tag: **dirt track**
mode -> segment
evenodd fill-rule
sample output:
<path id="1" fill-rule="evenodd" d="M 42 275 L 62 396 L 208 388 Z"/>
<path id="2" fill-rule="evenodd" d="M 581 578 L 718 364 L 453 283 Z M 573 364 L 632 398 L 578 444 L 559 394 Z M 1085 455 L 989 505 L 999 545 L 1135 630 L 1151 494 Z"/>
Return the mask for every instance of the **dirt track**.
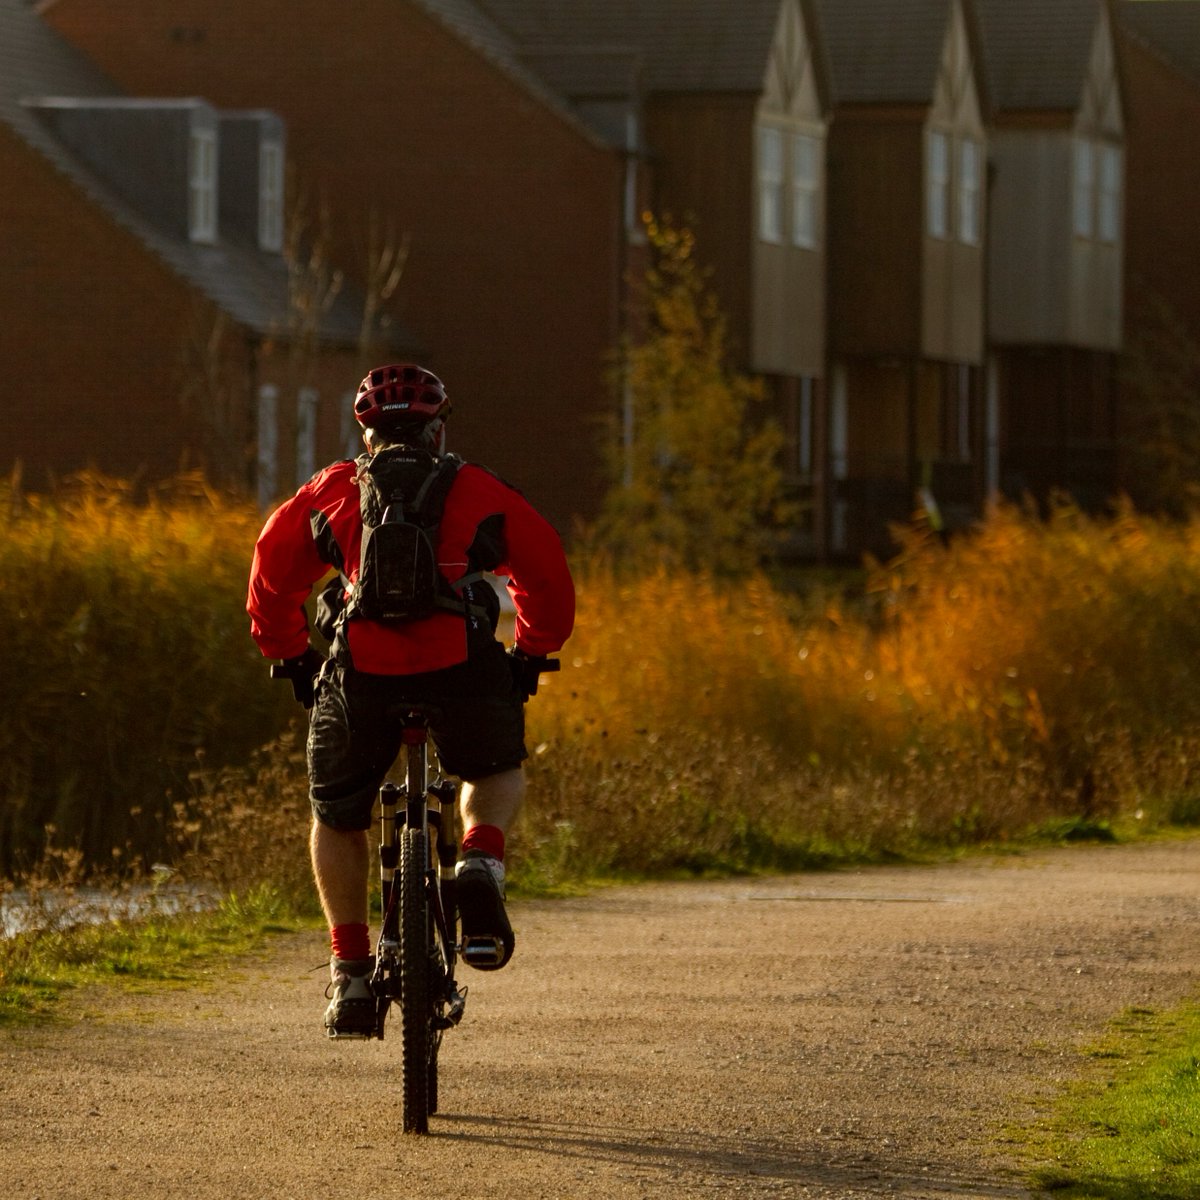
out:
<path id="1" fill-rule="evenodd" d="M 774 879 L 624 888 L 573 901 L 514 903 L 518 955 L 503 973 L 473 975 L 466 1019 L 444 1045 L 442 1107 L 428 1139 L 397 1135 L 397 1042 L 331 1044 L 321 1034 L 323 943 L 318 934 L 281 940 L 267 961 L 238 964 L 208 990 L 86 997 L 70 1025 L 0 1034 L 0 1186 L 6 1196 L 53 1198 L 451 1198 L 506 1200 L 589 1197 L 1013 1197 L 1026 1195 L 1005 1161 L 1001 1128 L 1078 1067 L 1071 1051 L 1125 1006 L 1168 1007 L 1192 991 L 1200 964 L 1200 841 L 1119 848 L 1090 848 L 929 868 L 875 869 Z"/>

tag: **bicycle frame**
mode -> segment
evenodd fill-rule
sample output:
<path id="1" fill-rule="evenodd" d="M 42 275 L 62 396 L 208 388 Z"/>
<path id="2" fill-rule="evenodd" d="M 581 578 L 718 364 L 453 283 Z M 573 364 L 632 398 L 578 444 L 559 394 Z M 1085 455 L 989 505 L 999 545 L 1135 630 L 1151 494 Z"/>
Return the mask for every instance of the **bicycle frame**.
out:
<path id="1" fill-rule="evenodd" d="M 457 785 L 440 777 L 430 783 L 428 728 L 424 713 L 415 705 L 393 710 L 401 722 L 405 764 L 405 784 L 386 781 L 380 789 L 381 832 L 380 853 L 382 922 L 370 984 L 376 1001 L 376 1021 L 371 1036 L 382 1039 L 390 1005 L 399 1004 L 403 1020 L 404 1132 L 428 1133 L 428 1117 L 437 1111 L 437 1061 L 442 1035 L 462 1020 L 468 988 L 460 988 L 453 976 L 459 956 L 470 965 L 484 968 L 501 966 L 502 945 L 497 937 L 474 937 L 460 942 L 455 870 L 458 849 L 455 836 Z M 559 670 L 557 659 L 524 657 L 525 698 L 535 693 L 538 674 Z M 290 680 L 300 696 L 294 672 L 284 663 L 271 665 L 271 678 Z"/>
<path id="2" fill-rule="evenodd" d="M 459 988 L 454 977 L 459 950 L 454 868 L 457 856 L 454 828 L 457 788 L 450 780 L 428 781 L 429 752 L 424 717 L 418 712 L 404 713 L 405 785 L 386 781 L 380 790 L 380 853 L 382 922 L 372 986 L 377 998 L 376 1037 L 382 1039 L 388 1010 L 393 1002 L 400 1004 L 404 1043 L 404 1132 L 427 1133 L 427 1119 L 437 1108 L 437 1060 L 442 1034 L 462 1020 L 467 988 Z"/>

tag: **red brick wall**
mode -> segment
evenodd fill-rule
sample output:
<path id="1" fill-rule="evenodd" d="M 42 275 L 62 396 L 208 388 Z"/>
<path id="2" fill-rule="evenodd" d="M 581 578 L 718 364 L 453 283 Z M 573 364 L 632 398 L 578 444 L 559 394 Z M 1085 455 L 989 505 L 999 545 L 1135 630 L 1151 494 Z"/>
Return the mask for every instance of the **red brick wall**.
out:
<path id="1" fill-rule="evenodd" d="M 1200 85 L 1170 67 L 1126 34 L 1120 40 L 1127 123 L 1126 178 L 1126 319 L 1134 327 L 1144 314 L 1147 295 L 1155 292 L 1166 298 L 1191 328 L 1194 337 L 1200 338 L 1200 222 L 1195 211 L 1200 190 L 1200 155 L 1195 148 L 1195 131 L 1200 129 Z"/>
<path id="2" fill-rule="evenodd" d="M 411 254 L 392 312 L 428 347 L 427 363 L 442 375 L 455 402 L 451 445 L 508 476 L 563 526 L 573 513 L 591 511 L 600 493 L 597 419 L 609 406 L 603 363 L 617 336 L 620 163 L 480 55 L 403 0 L 362 0 L 351 9 L 317 0 L 241 0 L 236 6 L 184 0 L 166 6 L 143 0 L 61 0 L 47 10 L 46 19 L 134 94 L 202 95 L 220 107 L 270 107 L 288 122 L 289 154 L 313 193 L 328 199 L 343 262 L 352 270 L 361 262 L 366 214 L 382 213 L 411 237 Z"/>
<path id="3" fill-rule="evenodd" d="M 127 476 L 149 466 L 155 475 L 174 471 L 185 451 L 179 405 L 178 368 L 192 303 L 190 291 L 127 232 L 110 220 L 5 125 L 0 124 L 3 231 L 0 249 L 0 470 L 8 471 L 20 459 L 30 485 L 43 486 L 49 472 L 59 475 L 88 466 Z"/>

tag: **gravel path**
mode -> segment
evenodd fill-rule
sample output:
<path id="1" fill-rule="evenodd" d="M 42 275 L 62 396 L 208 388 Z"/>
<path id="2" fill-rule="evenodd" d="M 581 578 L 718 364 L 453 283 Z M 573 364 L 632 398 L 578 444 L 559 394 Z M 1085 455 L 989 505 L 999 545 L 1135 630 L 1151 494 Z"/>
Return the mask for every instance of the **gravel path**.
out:
<path id="1" fill-rule="evenodd" d="M 1165 1009 L 1192 993 L 1200 964 L 1200 840 L 1046 852 L 933 867 L 868 869 L 755 880 L 627 887 L 568 901 L 513 903 L 518 953 L 505 972 L 472 975 L 466 1019 L 443 1045 L 442 1108 L 427 1139 L 401 1137 L 398 1130 L 398 1040 L 334 1045 L 321 1035 L 323 938 L 316 933 L 279 939 L 265 959 L 229 964 L 203 989 L 78 996 L 70 1023 L 0 1034 L 0 1189 L 29 1200 L 185 1197 L 189 1200 L 326 1197 L 494 1200 L 591 1197 L 1025 1197 L 1004 1153 L 1003 1123 L 1026 1118 L 1079 1063 L 1072 1051 L 1128 1005 Z"/>

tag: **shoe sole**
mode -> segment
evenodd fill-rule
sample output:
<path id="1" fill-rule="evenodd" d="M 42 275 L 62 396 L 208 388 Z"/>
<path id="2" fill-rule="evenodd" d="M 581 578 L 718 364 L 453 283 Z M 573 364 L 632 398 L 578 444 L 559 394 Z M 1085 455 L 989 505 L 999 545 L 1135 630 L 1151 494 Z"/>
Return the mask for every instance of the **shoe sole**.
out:
<path id="1" fill-rule="evenodd" d="M 469 874 L 458 878 L 457 898 L 461 922 L 464 960 L 468 965 L 481 970 L 498 970 L 510 960 L 515 946 L 515 939 L 502 901 L 490 879 L 472 879 Z"/>

